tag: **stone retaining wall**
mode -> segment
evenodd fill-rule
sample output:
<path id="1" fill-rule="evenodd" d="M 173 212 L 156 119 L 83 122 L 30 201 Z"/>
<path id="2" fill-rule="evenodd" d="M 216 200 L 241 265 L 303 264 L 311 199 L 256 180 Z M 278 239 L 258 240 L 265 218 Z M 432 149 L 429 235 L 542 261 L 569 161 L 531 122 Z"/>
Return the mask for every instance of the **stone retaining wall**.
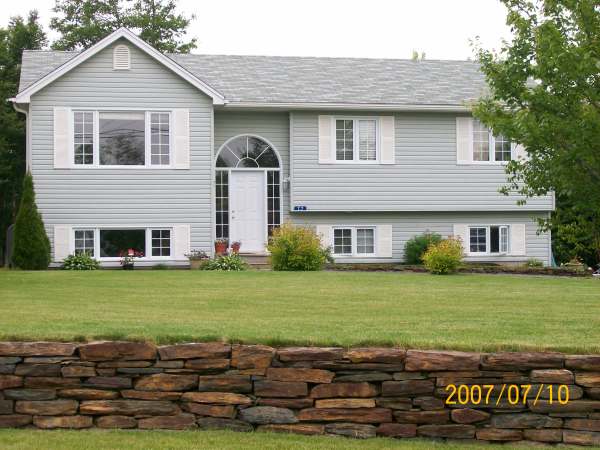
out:
<path id="1" fill-rule="evenodd" d="M 150 343 L 102 342 L 83 344 L 41 342 L 0 342 L 0 427 L 75 428 L 205 429 L 212 428 L 339 435 L 364 438 L 378 435 L 399 438 L 423 437 L 493 441 L 528 441 L 590 445 L 600 445 L 600 356 L 565 355 L 557 353 L 476 353 L 407 350 L 396 348 L 273 348 L 261 345 L 232 345 L 220 343 L 197 343 L 156 347 Z M 511 405 L 505 397 L 498 401 L 503 384 L 532 384 L 533 392 L 541 383 L 568 386 L 570 397 L 568 404 L 550 403 L 547 394 L 542 394 L 534 406 L 531 393 L 528 402 Z M 494 385 L 488 404 L 445 405 L 448 384 Z"/>

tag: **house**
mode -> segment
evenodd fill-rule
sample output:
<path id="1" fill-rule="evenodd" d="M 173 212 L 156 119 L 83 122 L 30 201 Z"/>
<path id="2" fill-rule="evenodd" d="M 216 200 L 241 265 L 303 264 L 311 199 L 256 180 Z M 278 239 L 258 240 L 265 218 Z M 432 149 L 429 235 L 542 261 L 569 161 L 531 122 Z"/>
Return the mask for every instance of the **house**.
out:
<path id="1" fill-rule="evenodd" d="M 13 99 L 15 107 L 27 115 L 27 164 L 33 174 L 39 207 L 52 245 L 54 265 L 73 252 L 89 251 L 105 265 L 117 265 L 120 250 L 134 247 L 145 254 L 140 264 L 186 264 L 190 248 L 211 251 L 215 237 L 242 241 L 242 252 L 264 254 L 269 232 L 285 221 L 314 226 L 339 262 L 401 262 L 406 240 L 425 231 L 462 237 L 468 261 L 520 262 L 532 257 L 550 263 L 550 234 L 537 232 L 537 219 L 547 217 L 555 207 L 552 195 L 529 199 L 525 205 L 517 206 L 518 195 L 504 196 L 497 191 L 506 181 L 504 166 L 508 160 L 527 156 L 522 148 L 492 134 L 470 115 L 469 102 L 485 91 L 485 82 L 475 62 L 162 54 L 125 29 L 120 29 L 83 52 L 24 51 L 19 94 Z"/>

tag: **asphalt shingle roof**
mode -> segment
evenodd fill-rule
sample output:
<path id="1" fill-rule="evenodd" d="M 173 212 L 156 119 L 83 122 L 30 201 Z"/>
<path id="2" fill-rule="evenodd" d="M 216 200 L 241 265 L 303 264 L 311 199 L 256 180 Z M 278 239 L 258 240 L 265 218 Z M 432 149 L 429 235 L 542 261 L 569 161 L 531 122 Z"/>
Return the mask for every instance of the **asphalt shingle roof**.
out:
<path id="1" fill-rule="evenodd" d="M 486 89 L 485 81 L 477 63 L 472 61 L 430 60 L 422 61 L 387 59 L 291 57 L 172 54 L 169 57 L 225 96 L 228 102 L 285 103 L 345 103 L 360 104 L 444 106 L 461 105 L 480 96 Z M 42 51 L 24 51 L 20 85 L 21 91 L 75 56 L 78 52 Z"/>

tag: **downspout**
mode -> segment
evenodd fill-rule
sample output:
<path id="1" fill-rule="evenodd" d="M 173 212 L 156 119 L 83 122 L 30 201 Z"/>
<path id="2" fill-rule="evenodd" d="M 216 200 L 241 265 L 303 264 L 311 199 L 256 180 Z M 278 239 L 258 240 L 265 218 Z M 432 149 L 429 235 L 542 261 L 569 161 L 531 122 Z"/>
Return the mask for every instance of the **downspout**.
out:
<path id="1" fill-rule="evenodd" d="M 16 104 L 15 98 L 7 99 L 12 102 L 14 109 L 18 112 L 23 113 L 26 117 L 26 172 L 31 172 L 31 151 L 30 128 L 30 118 L 29 111 L 21 106 L 17 103 Z"/>

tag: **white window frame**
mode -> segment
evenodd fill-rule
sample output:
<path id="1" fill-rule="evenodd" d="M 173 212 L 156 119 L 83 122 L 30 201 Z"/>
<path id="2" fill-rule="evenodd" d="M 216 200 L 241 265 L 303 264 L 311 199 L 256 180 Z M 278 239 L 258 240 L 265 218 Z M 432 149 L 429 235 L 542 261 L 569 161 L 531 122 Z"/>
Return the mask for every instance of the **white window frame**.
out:
<path id="1" fill-rule="evenodd" d="M 159 108 L 153 109 L 127 108 L 72 108 L 70 112 L 69 141 L 70 141 L 69 150 L 70 167 L 78 169 L 127 169 L 131 170 L 142 169 L 174 169 L 174 132 L 173 115 L 172 110 Z M 114 112 L 144 112 L 145 153 L 144 156 L 145 160 L 145 164 L 141 165 L 100 165 L 99 124 L 99 117 L 101 112 L 107 113 Z M 78 112 L 91 112 L 94 114 L 93 131 L 93 164 L 75 164 L 74 153 L 74 115 Z M 169 114 L 169 164 L 152 164 L 151 159 L 151 113 L 165 113 Z"/>
<path id="2" fill-rule="evenodd" d="M 90 255 L 94 258 L 96 258 L 97 253 L 96 244 L 96 233 L 94 228 L 86 227 L 75 227 L 77 228 L 73 228 L 72 233 L 72 249 L 71 254 L 75 254 L 76 250 L 77 250 L 76 245 L 76 232 L 81 231 L 85 232 L 88 231 L 92 231 L 93 233 L 93 248 L 92 246 L 93 255 Z M 85 237 L 84 240 L 85 242 Z"/>
<path id="3" fill-rule="evenodd" d="M 510 253 L 510 247 L 511 243 L 510 234 L 510 225 L 499 225 L 493 224 L 491 225 L 468 225 L 468 238 L 469 240 L 467 244 L 466 254 L 476 256 L 487 255 L 506 255 Z M 486 248 L 485 252 L 471 252 L 470 242 L 471 230 L 474 228 L 485 228 L 486 232 Z M 499 252 L 491 252 L 491 227 L 499 227 Z M 506 236 L 506 249 L 502 251 L 502 236 L 503 230 L 505 230 Z"/>
<path id="4" fill-rule="evenodd" d="M 483 127 L 487 128 L 488 132 L 488 144 L 489 152 L 488 160 L 480 161 L 474 159 L 475 149 L 474 131 L 471 128 L 471 154 L 470 156 L 472 164 L 493 165 L 506 165 L 512 160 L 516 159 L 515 150 L 515 144 L 509 141 L 511 150 L 511 159 L 508 161 L 504 161 L 496 160 L 495 149 L 496 140 L 496 136 L 493 135 L 492 130 L 486 127 L 482 124 Z M 477 119 L 473 119 L 474 123 Z"/>
<path id="5" fill-rule="evenodd" d="M 114 230 L 141 229 L 145 230 L 145 242 L 146 252 L 144 257 L 136 258 L 136 261 L 166 261 L 174 259 L 174 226 L 149 226 L 131 225 L 109 225 L 105 226 L 73 226 L 70 237 L 70 253 L 73 254 L 75 250 L 75 231 L 82 230 L 94 230 L 94 259 L 103 262 L 121 261 L 121 257 L 100 257 L 100 230 Z M 152 230 L 170 230 L 170 256 L 152 256 Z"/>
<path id="6" fill-rule="evenodd" d="M 380 160 L 380 129 L 379 118 L 375 116 L 332 116 L 333 125 L 331 126 L 333 135 L 332 139 L 334 162 L 336 164 L 379 164 Z M 349 120 L 353 121 L 353 160 L 337 160 L 337 120 Z M 360 155 L 360 141 L 359 122 L 362 120 L 367 120 L 375 122 L 375 133 L 376 143 L 375 149 L 376 157 L 372 160 L 363 160 L 359 159 Z"/>
<path id="7" fill-rule="evenodd" d="M 332 252 L 335 248 L 335 230 L 347 229 L 351 229 L 351 239 L 352 253 L 332 253 L 333 257 L 341 258 L 348 257 L 357 257 L 366 258 L 377 257 L 377 226 L 369 225 L 337 225 L 332 227 L 331 238 L 332 239 L 331 244 Z M 373 253 L 358 253 L 357 229 L 369 229 L 373 230 Z"/>

